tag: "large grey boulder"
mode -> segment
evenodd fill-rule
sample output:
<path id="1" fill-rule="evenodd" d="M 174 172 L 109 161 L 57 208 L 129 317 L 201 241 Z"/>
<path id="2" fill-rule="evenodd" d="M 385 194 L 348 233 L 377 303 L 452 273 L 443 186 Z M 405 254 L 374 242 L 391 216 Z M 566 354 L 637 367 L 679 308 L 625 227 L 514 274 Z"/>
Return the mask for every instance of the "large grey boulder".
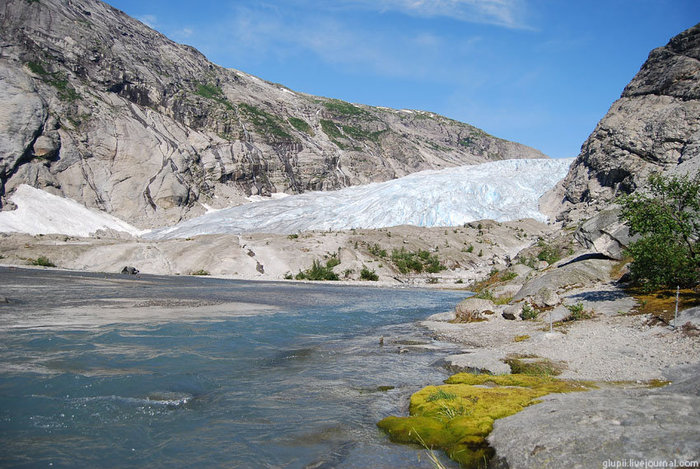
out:
<path id="1" fill-rule="evenodd" d="M 456 320 L 466 322 L 477 319 L 483 319 L 485 314 L 490 314 L 494 312 L 496 308 L 495 304 L 490 300 L 474 298 L 467 298 L 456 305 L 455 310 Z"/>
<path id="2" fill-rule="evenodd" d="M 545 308 L 557 306 L 561 303 L 561 299 L 553 289 L 548 286 L 545 286 L 536 293 L 533 298 L 533 305 L 539 308 Z"/>
<path id="3" fill-rule="evenodd" d="M 546 289 L 558 294 L 576 286 L 580 286 L 587 285 L 599 282 L 606 282 L 610 280 L 610 271 L 614 263 L 612 261 L 604 259 L 586 259 L 586 260 L 570 263 L 554 268 L 527 282 L 513 298 L 513 301 L 519 301 L 529 297 L 533 298 Z"/>
<path id="4" fill-rule="evenodd" d="M 697 376 L 698 365 L 674 371 L 673 378 L 679 380 L 672 385 L 658 389 L 624 390 L 611 388 L 578 393 L 554 394 L 544 397 L 542 402 L 507 418 L 496 420 L 488 441 L 497 453 L 492 468 L 527 469 L 533 468 L 556 469 L 564 467 L 586 469 L 605 467 L 606 461 L 697 461 L 700 450 L 700 400 Z"/>
<path id="5" fill-rule="evenodd" d="M 619 260 L 623 258 L 623 251 L 627 247 L 636 239 L 630 235 L 629 229 L 620 218 L 621 210 L 621 206 L 614 205 L 609 208 L 600 212 L 596 215 L 584 222 L 574 234 L 575 238 L 588 249 L 606 256 L 613 259 Z"/>

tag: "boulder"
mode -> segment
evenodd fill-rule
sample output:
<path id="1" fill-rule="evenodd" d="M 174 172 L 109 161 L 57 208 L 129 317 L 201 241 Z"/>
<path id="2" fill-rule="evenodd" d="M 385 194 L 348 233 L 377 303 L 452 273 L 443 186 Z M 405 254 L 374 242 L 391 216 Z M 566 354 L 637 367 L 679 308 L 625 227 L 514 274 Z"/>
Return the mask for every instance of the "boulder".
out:
<path id="1" fill-rule="evenodd" d="M 522 288 L 522 284 L 507 284 L 503 285 L 499 285 L 495 287 L 490 290 L 493 295 L 498 298 L 507 297 L 512 297 Z"/>
<path id="2" fill-rule="evenodd" d="M 132 266 L 126 266 L 121 270 L 121 274 L 135 275 L 139 273 L 139 270 Z"/>
<path id="3" fill-rule="evenodd" d="M 549 322 L 551 316 L 551 322 L 558 322 L 566 320 L 571 314 L 571 312 L 565 305 L 560 305 L 544 313 L 540 318 L 546 322 Z"/>
<path id="4" fill-rule="evenodd" d="M 508 320 L 515 320 L 519 319 L 522 311 L 522 303 L 517 303 L 512 305 L 508 305 L 504 310 L 502 314 L 502 317 Z"/>
<path id="5" fill-rule="evenodd" d="M 631 390 L 606 389 L 579 393 L 553 394 L 544 397 L 541 404 L 531 406 L 512 416 L 495 421 L 493 430 L 487 440 L 497 453 L 489 468 L 594 468 L 605 467 L 605 461 L 676 461 L 696 461 L 700 452 L 700 431 L 697 424 L 700 418 L 700 396 L 649 390 Z"/>
<path id="6" fill-rule="evenodd" d="M 460 302 L 455 308 L 456 320 L 462 322 L 468 322 L 477 319 L 482 319 L 484 314 L 488 312 L 493 312 L 496 308 L 495 304 L 490 300 L 473 298 L 469 298 Z"/>
<path id="7" fill-rule="evenodd" d="M 533 272 L 533 269 L 527 265 L 518 263 L 518 264 L 511 265 L 510 270 L 516 274 L 521 278 L 526 278 L 529 274 Z"/>
<path id="8" fill-rule="evenodd" d="M 546 286 L 540 289 L 534 296 L 532 300 L 533 305 L 540 308 L 554 307 L 561 303 L 560 297 L 550 287 Z"/>
<path id="9" fill-rule="evenodd" d="M 546 287 L 558 293 L 562 290 L 571 288 L 576 285 L 586 285 L 599 282 L 606 282 L 610 280 L 610 271 L 615 261 L 604 259 L 587 259 L 584 260 L 560 266 L 549 271 L 527 282 L 513 298 L 514 301 L 519 301 L 528 297 L 534 297 L 541 290 Z"/>
<path id="10" fill-rule="evenodd" d="M 577 240 L 588 249 L 613 259 L 619 260 L 623 258 L 623 251 L 636 237 L 630 236 L 629 229 L 620 219 L 621 207 L 617 205 L 614 205 L 609 208 L 600 212 L 581 225 L 574 235 Z"/>

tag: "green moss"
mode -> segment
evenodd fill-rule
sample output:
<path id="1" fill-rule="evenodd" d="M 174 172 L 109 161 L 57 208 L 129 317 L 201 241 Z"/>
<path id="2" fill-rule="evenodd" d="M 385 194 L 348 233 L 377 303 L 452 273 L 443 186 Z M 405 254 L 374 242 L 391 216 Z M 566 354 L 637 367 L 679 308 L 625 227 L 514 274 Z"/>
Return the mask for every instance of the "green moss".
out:
<path id="1" fill-rule="evenodd" d="M 330 138 L 333 139 L 342 138 L 343 136 L 338 127 L 333 121 L 323 119 L 325 120 L 320 121 L 323 132 Z"/>
<path id="2" fill-rule="evenodd" d="M 31 62 L 27 62 L 27 65 L 30 70 L 37 75 L 43 76 L 48 75 L 48 73 L 44 68 L 42 64 L 35 62 L 29 61 Z"/>
<path id="3" fill-rule="evenodd" d="M 548 359 L 535 357 L 516 357 L 507 357 L 505 363 L 509 365 L 512 373 L 532 376 L 537 377 L 548 377 L 560 375 L 564 369 L 562 365 L 555 363 Z"/>
<path id="4" fill-rule="evenodd" d="M 240 103 L 239 108 L 245 116 L 255 127 L 260 133 L 274 138 L 286 140 L 293 140 L 292 136 L 283 128 L 284 124 L 278 117 L 254 106 L 244 103 Z"/>
<path id="5" fill-rule="evenodd" d="M 223 93 L 219 87 L 215 85 L 202 83 L 198 83 L 196 89 L 195 93 L 200 96 L 210 99 L 222 97 Z"/>
<path id="6" fill-rule="evenodd" d="M 313 132 L 311 126 L 305 121 L 299 118 L 293 117 L 289 117 L 288 120 L 291 125 L 297 130 L 313 136 Z"/>
<path id="7" fill-rule="evenodd" d="M 332 100 L 324 102 L 325 108 L 333 113 L 337 115 L 344 116 L 359 116 L 368 115 L 368 112 L 350 103 L 344 101 L 338 100 Z"/>
<path id="8" fill-rule="evenodd" d="M 549 378 L 524 375 L 492 375 L 461 373 L 448 378 L 445 385 L 425 387 L 411 396 L 409 412 L 411 417 L 387 417 L 379 422 L 378 426 L 388 433 L 392 441 L 404 443 L 417 443 L 431 449 L 442 449 L 452 458 L 468 468 L 485 467 L 493 452 L 488 446 L 485 439 L 493 428 L 493 422 L 497 419 L 512 415 L 537 402 L 540 397 L 553 392 L 565 392 L 582 391 L 589 388 L 581 383 L 568 382 Z"/>

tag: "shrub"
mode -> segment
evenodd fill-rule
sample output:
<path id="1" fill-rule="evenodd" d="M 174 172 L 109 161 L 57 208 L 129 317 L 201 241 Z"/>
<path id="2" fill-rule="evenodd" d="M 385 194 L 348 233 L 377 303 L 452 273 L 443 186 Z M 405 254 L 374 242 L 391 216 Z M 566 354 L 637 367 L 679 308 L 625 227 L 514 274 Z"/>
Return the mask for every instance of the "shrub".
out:
<path id="1" fill-rule="evenodd" d="M 542 240 L 538 241 L 538 245 L 541 249 L 537 255 L 537 259 L 541 261 L 545 261 L 549 264 L 553 264 L 560 260 L 561 256 L 558 250 L 554 246 L 547 244 Z"/>
<path id="2" fill-rule="evenodd" d="M 585 319 L 589 319 L 593 317 L 592 313 L 589 311 L 585 311 L 583 304 L 579 302 L 575 305 L 566 305 L 566 307 L 571 313 L 565 321 L 573 321 Z"/>
<path id="3" fill-rule="evenodd" d="M 371 254 L 377 257 L 384 258 L 388 255 L 386 250 L 381 248 L 378 244 L 374 243 L 376 244 L 369 246 L 368 250 L 370 254 Z"/>
<path id="4" fill-rule="evenodd" d="M 254 106 L 243 103 L 239 103 L 239 109 L 245 116 L 256 128 L 260 132 L 272 137 L 283 140 L 293 140 L 292 136 L 284 129 L 284 124 L 280 118 Z"/>
<path id="5" fill-rule="evenodd" d="M 318 259 L 313 261 L 311 268 L 298 273 L 294 278 L 298 280 L 325 280 L 334 281 L 339 280 L 338 275 L 333 272 L 332 268 L 341 262 L 335 257 L 331 257 L 324 266 Z"/>
<path id="6" fill-rule="evenodd" d="M 532 307 L 529 303 L 525 303 L 522 308 L 521 317 L 521 319 L 525 320 L 529 320 L 536 319 L 539 313 L 537 310 Z"/>
<path id="7" fill-rule="evenodd" d="M 50 267 L 55 267 L 57 266 L 46 257 L 42 256 L 40 256 L 36 259 L 31 261 L 31 265 L 37 266 Z"/>
<path id="8" fill-rule="evenodd" d="M 420 250 L 415 252 L 407 251 L 403 248 L 399 250 L 394 249 L 391 257 L 392 261 L 401 273 L 406 274 L 412 271 L 418 273 L 425 271 L 431 273 L 436 273 L 446 269 L 437 256 L 432 254 L 425 250 Z"/>
<path id="9" fill-rule="evenodd" d="M 620 218 L 629 226 L 631 234 L 638 234 L 642 237 L 629 245 L 627 253 L 634 259 L 630 266 L 631 279 L 646 290 L 651 291 L 664 287 L 692 287 L 700 281 L 700 251 L 698 244 L 700 237 L 700 172 L 691 178 L 687 175 L 666 177 L 658 174 L 651 175 L 648 180 L 648 193 L 639 192 L 617 199 L 622 207 Z"/>
<path id="10" fill-rule="evenodd" d="M 362 269 L 360 272 L 360 277 L 362 280 L 377 281 L 378 281 L 378 276 L 374 270 L 370 270 L 365 266 L 364 265 Z"/>
<path id="11" fill-rule="evenodd" d="M 207 276 L 211 274 L 208 271 L 201 269 L 200 270 L 194 271 L 191 274 L 191 275 L 196 276 Z"/>

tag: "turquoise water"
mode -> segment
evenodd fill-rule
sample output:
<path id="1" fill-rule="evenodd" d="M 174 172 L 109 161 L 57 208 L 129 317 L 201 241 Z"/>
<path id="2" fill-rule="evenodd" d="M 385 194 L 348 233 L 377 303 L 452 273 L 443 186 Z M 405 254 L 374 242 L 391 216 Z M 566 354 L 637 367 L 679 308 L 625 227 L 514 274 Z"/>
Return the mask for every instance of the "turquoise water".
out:
<path id="1" fill-rule="evenodd" d="M 429 315 L 451 309 L 465 293 L 274 283 L 239 282 L 196 278 L 140 277 L 127 280 L 117 276 L 0 270 L 0 293 L 12 302 L 0 307 L 0 467 L 90 467 L 393 468 L 430 467 L 421 448 L 391 444 L 374 424 L 385 415 L 406 413 L 409 394 L 424 385 L 438 383 L 448 375 L 436 363 L 452 346 L 432 340 L 415 322 Z M 234 305 L 241 302 L 260 304 L 260 313 L 240 316 L 189 314 L 186 307 L 172 317 L 150 321 L 148 317 L 110 323 L 90 323 L 89 314 L 62 326 L 51 325 L 51 316 L 116 304 L 126 298 L 208 300 Z M 42 319 L 26 325 L 25 317 Z"/>

